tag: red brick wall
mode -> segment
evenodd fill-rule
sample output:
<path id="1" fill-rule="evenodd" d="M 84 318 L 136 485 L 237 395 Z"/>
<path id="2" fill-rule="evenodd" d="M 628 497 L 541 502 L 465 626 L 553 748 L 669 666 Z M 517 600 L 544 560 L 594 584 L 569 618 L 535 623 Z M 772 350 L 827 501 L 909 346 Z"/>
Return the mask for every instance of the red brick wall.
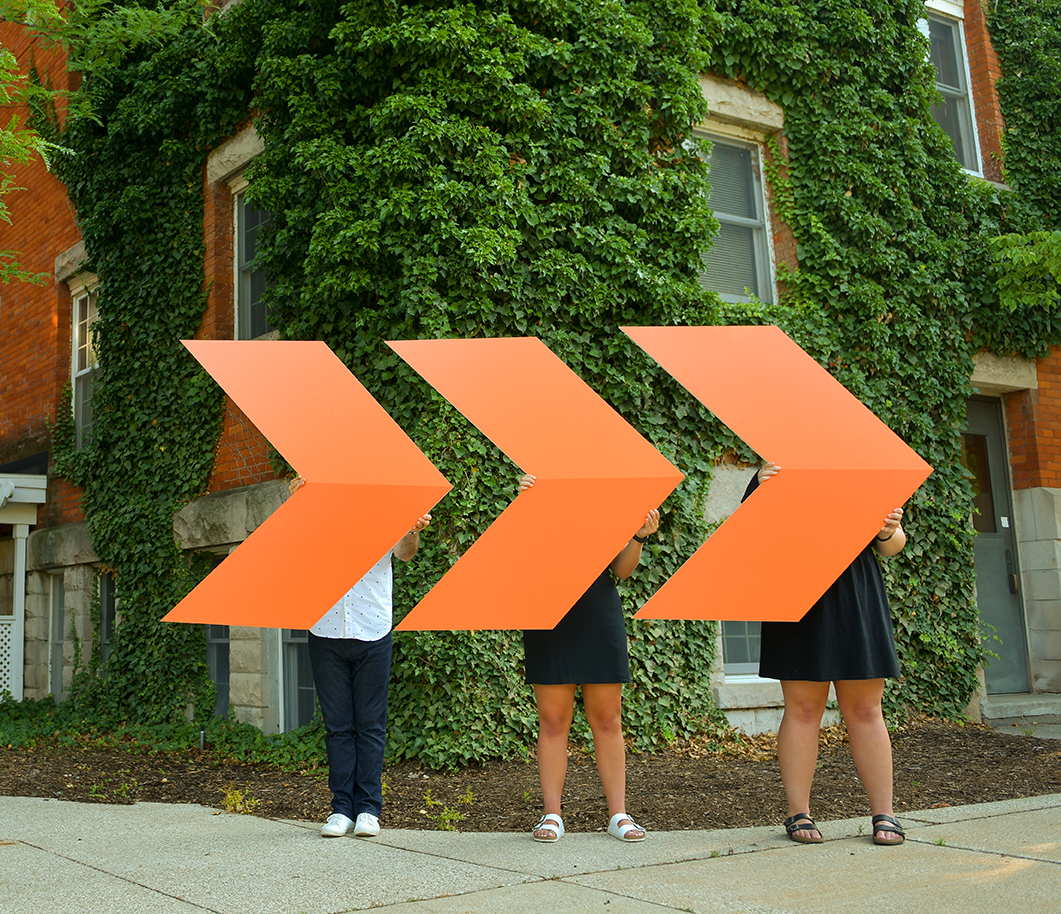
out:
<path id="1" fill-rule="evenodd" d="M 24 270 L 46 274 L 43 285 L 16 283 L 0 288 L 0 465 L 50 449 L 50 426 L 55 420 L 60 399 L 71 378 L 71 298 L 67 284 L 54 282 L 54 258 L 81 240 L 73 210 L 62 185 L 37 161 L 14 169 L 15 186 L 26 188 L 5 197 L 11 213 L 11 225 L 0 222 L 0 250 L 16 250 Z M 207 309 L 198 335 L 202 338 L 233 339 L 234 333 L 233 197 L 227 184 L 206 185 L 204 176 Z M 223 430 L 209 487 L 212 492 L 274 478 L 264 438 L 237 408 L 227 402 Z M 15 26 L 0 23 L 0 44 L 14 53 L 24 70 L 28 67 L 31 49 L 39 71 L 46 66 L 53 85 L 60 88 L 70 85 L 63 58 L 43 50 Z M 42 525 L 50 526 L 84 519 L 80 506 L 82 491 L 52 471 L 48 501 L 39 514 Z"/>
<path id="2" fill-rule="evenodd" d="M 81 240 L 64 188 L 38 160 L 13 168 L 14 186 L 27 189 L 12 191 L 4 198 L 10 212 L 10 224 L 0 222 L 0 250 L 16 250 L 18 263 L 28 272 L 45 274 L 43 284 L 13 283 L 0 287 L 0 465 L 51 449 L 49 425 L 54 422 L 61 395 L 71 379 L 71 307 L 68 287 L 54 282 L 55 257 Z M 46 72 L 57 89 L 69 86 L 62 57 L 32 41 L 20 28 L 6 23 L 0 25 L 0 44 L 14 53 L 24 73 L 28 69 L 31 52 L 39 72 Z M 78 490 L 65 480 L 52 478 L 48 502 L 38 517 L 46 525 L 81 519 Z M 4 113 L 25 120 L 27 111 L 7 108 Z"/>
<path id="3" fill-rule="evenodd" d="M 989 36 L 982 0 L 964 0 L 964 31 L 970 71 L 971 83 L 984 176 L 991 180 L 1003 182 L 1001 143 L 1003 121 L 997 95 L 994 89 L 995 83 L 1001 74 L 1000 65 Z"/>
<path id="4" fill-rule="evenodd" d="M 234 209 L 232 192 L 225 182 L 211 184 L 206 181 L 204 168 L 204 226 L 207 309 L 196 337 L 202 339 L 234 339 Z"/>
<path id="5" fill-rule="evenodd" d="M 1007 395 L 1005 405 L 1014 488 L 1019 490 L 1035 487 L 1061 487 L 1061 347 L 1055 347 L 1047 357 L 1038 363 L 1038 389 Z"/>

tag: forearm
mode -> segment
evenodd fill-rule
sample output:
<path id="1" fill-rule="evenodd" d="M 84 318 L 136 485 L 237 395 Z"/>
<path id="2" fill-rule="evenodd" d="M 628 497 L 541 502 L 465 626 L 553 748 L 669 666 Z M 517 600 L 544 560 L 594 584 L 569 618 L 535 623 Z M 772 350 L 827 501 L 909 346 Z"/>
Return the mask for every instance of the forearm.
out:
<path id="1" fill-rule="evenodd" d="M 640 561 L 642 545 L 632 538 L 610 565 L 610 570 L 620 581 L 629 578 Z"/>
<path id="2" fill-rule="evenodd" d="M 398 543 L 394 548 L 394 554 L 399 560 L 407 562 L 411 560 L 417 553 L 420 543 L 420 535 L 418 531 L 409 531 Z"/>
<path id="3" fill-rule="evenodd" d="M 906 536 L 901 526 L 896 528 L 894 532 L 889 538 L 882 540 L 879 537 L 875 538 L 872 545 L 879 555 L 883 557 L 889 557 L 897 554 L 902 550 L 906 543 Z"/>

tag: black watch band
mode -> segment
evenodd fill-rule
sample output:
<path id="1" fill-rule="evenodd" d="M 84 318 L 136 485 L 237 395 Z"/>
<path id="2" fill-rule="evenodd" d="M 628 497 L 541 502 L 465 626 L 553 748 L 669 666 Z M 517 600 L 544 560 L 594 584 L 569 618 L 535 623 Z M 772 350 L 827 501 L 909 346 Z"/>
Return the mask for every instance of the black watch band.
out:
<path id="1" fill-rule="evenodd" d="M 649 538 L 647 537 L 642 538 L 636 534 L 631 538 L 638 543 L 643 545 L 643 544 L 647 543 Z"/>

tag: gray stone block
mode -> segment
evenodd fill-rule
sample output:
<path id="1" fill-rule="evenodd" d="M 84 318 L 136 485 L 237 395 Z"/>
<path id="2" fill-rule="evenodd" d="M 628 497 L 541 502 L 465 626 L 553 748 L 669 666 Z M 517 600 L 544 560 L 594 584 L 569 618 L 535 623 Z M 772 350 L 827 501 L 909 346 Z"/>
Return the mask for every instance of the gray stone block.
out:
<path id="1" fill-rule="evenodd" d="M 722 710 L 739 709 L 774 708 L 783 707 L 783 697 L 780 683 L 775 681 L 737 682 L 730 681 L 718 686 L 714 690 L 716 706 Z"/>
<path id="2" fill-rule="evenodd" d="M 1034 571 L 1053 571 L 1058 572 L 1061 568 L 1061 540 L 1029 540 L 1020 544 L 1020 563 L 1022 572 L 1026 573 Z"/>
<path id="3" fill-rule="evenodd" d="M 1061 490 L 1047 487 L 1034 488 L 1014 491 L 1014 509 L 1017 520 L 1017 529 L 1019 540 L 1022 544 L 1028 540 L 1054 540 L 1061 537 Z"/>
<path id="4" fill-rule="evenodd" d="M 27 600 L 30 596 L 45 597 L 50 595 L 51 584 L 49 575 L 36 572 L 28 572 L 26 578 L 26 588 Z"/>
<path id="5" fill-rule="evenodd" d="M 189 504 L 174 516 L 174 533 L 184 549 L 214 548 L 239 544 L 279 507 L 287 495 L 287 485 L 281 481 L 270 481 L 210 495 Z"/>
<path id="6" fill-rule="evenodd" d="M 741 499 L 750 479 L 757 471 L 759 467 L 739 467 L 727 464 L 713 466 L 711 484 L 704 505 L 704 519 L 709 524 L 716 524 L 726 519 L 739 507 Z"/>
<path id="7" fill-rule="evenodd" d="M 27 616 L 25 620 L 25 638 L 26 642 L 47 642 L 49 638 L 49 631 L 48 620 L 44 618 Z"/>
<path id="8" fill-rule="evenodd" d="M 1053 693 L 1061 693 L 1061 660 L 1043 660 L 1032 663 L 1032 670 L 1033 688 L 1036 692 Z"/>
<path id="9" fill-rule="evenodd" d="M 1033 571 L 1024 573 L 1023 579 L 1025 599 L 1029 601 L 1061 601 L 1061 574 L 1057 571 Z"/>
<path id="10" fill-rule="evenodd" d="M 253 532 L 278 509 L 289 496 L 287 483 L 281 480 L 276 480 L 249 487 L 246 492 L 247 507 L 246 511 L 247 535 Z"/>
<path id="11" fill-rule="evenodd" d="M 1061 631 L 1049 631 L 1045 632 L 1030 632 L 1030 650 L 1033 663 L 1044 661 L 1061 661 Z"/>
<path id="12" fill-rule="evenodd" d="M 86 523 L 76 523 L 37 530 L 30 534 L 27 541 L 27 565 L 30 570 L 58 569 L 78 565 L 91 565 L 99 562 L 93 548 Z"/>
<path id="13" fill-rule="evenodd" d="M 262 678 L 260 674 L 240 673 L 230 673 L 230 702 L 238 708 L 262 708 L 263 704 Z"/>
<path id="14" fill-rule="evenodd" d="M 230 675 L 241 674 L 247 674 L 260 675 L 263 671 L 262 654 L 260 642 L 251 641 L 229 641 L 229 665 Z"/>

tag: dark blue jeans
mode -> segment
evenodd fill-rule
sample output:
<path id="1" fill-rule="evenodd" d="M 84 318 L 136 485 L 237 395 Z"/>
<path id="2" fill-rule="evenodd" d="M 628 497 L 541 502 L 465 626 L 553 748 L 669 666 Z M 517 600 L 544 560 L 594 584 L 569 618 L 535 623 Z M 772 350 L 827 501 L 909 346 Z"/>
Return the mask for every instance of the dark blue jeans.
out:
<path id="1" fill-rule="evenodd" d="M 379 817 L 382 809 L 382 772 L 385 747 L 388 689 L 392 655 L 392 637 L 390 633 L 378 641 L 370 642 L 348 639 L 321 638 L 310 632 L 308 644 L 314 681 L 326 731 L 326 745 L 329 768 L 329 787 L 332 793 L 332 811 L 353 818 L 364 811 Z"/>

